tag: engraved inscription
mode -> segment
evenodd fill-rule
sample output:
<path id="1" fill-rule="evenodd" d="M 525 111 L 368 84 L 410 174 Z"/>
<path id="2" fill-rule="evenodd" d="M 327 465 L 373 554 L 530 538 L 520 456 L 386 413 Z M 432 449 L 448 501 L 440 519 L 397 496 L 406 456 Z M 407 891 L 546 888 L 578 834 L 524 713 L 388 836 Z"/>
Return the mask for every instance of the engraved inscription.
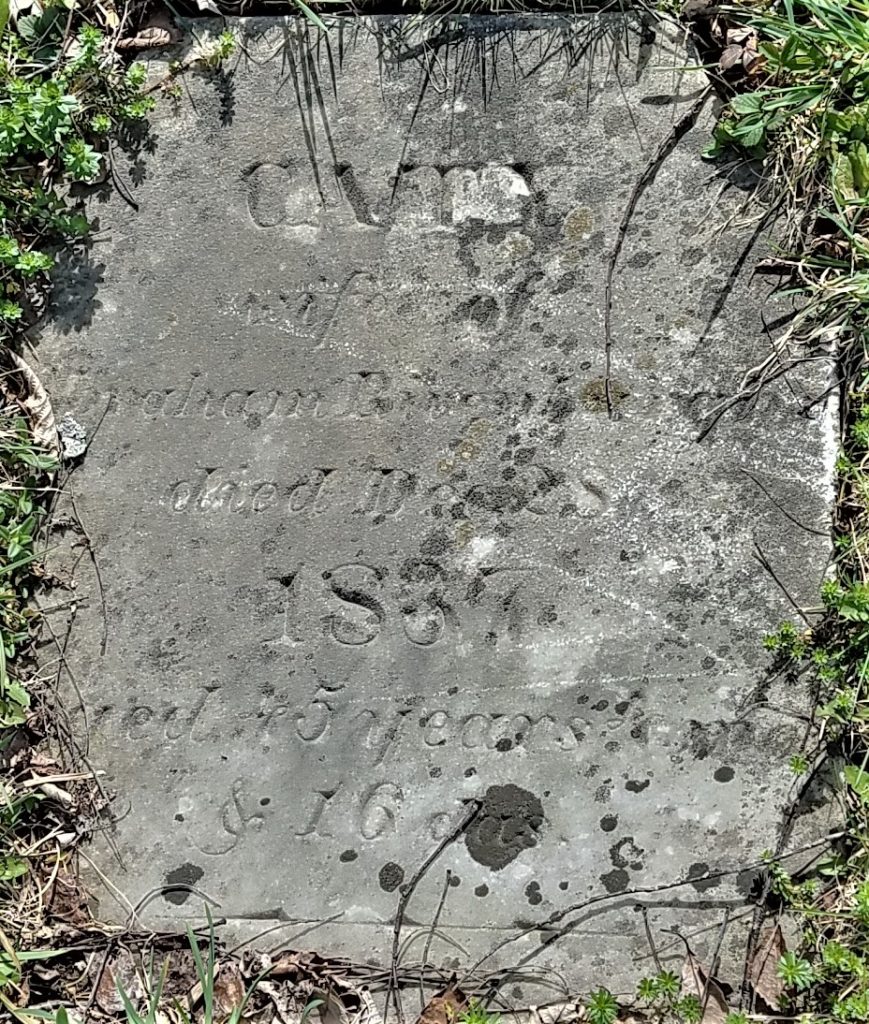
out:
<path id="1" fill-rule="evenodd" d="M 371 566 L 359 564 L 338 565 L 334 570 L 327 570 L 323 574 L 333 598 L 330 602 L 333 608 L 328 617 L 330 636 L 339 643 L 348 646 L 368 645 L 379 635 L 386 619 L 386 612 L 379 598 L 381 573 Z"/>
<path id="2" fill-rule="evenodd" d="M 241 174 L 251 220 L 260 229 L 276 228 L 288 221 L 291 225 L 314 224 L 317 213 L 325 220 L 345 218 L 347 210 L 358 224 L 386 231 L 391 227 L 439 228 L 452 227 L 473 219 L 495 224 L 508 224 L 523 221 L 532 207 L 530 189 L 525 176 L 509 165 L 452 164 L 448 165 L 407 164 L 401 167 L 394 182 L 392 196 L 367 194 L 357 179 L 352 163 L 337 159 L 334 164 L 335 181 L 339 183 L 341 196 L 330 195 L 329 201 L 315 190 L 311 175 L 298 173 L 292 160 L 280 163 L 262 162 L 249 167 Z M 386 210 L 387 216 L 382 223 L 372 217 L 371 210 L 376 207 Z"/>
<path id="3" fill-rule="evenodd" d="M 246 175 L 247 194 L 249 211 L 253 222 L 260 228 L 276 226 L 284 221 L 287 215 L 286 204 L 286 197 L 289 190 L 289 173 L 286 167 L 271 163 L 263 163 L 255 166 Z"/>
<path id="4" fill-rule="evenodd" d="M 261 425 L 302 419 L 307 420 L 379 417 L 390 411 L 392 404 L 389 378 L 381 371 L 366 371 L 330 380 L 320 388 L 216 391 L 209 387 L 205 375 L 193 374 L 184 387 L 161 390 L 153 389 L 142 394 L 139 400 L 142 413 L 149 418 L 183 419 L 197 417 L 207 420 L 243 421 L 247 424 Z"/>
<path id="5" fill-rule="evenodd" d="M 351 745 L 361 763 L 375 768 L 385 763 L 401 745 L 422 743 L 428 750 L 465 748 L 481 754 L 525 750 L 531 753 L 572 753 L 589 737 L 630 739 L 639 743 L 646 742 L 642 708 L 626 701 L 620 714 L 590 711 L 562 716 L 529 708 L 509 713 L 482 709 L 458 713 L 445 706 L 413 709 L 398 698 L 371 707 L 352 699 L 352 689 L 340 683 L 318 686 L 313 696 L 294 698 L 284 692 L 266 695 L 227 724 L 222 704 L 198 699 L 195 704 L 162 702 L 159 706 L 131 702 L 126 708 L 104 703 L 92 716 L 93 724 L 112 731 L 120 725 L 124 734 L 144 747 L 164 744 L 168 739 L 190 745 L 211 744 L 216 736 L 246 737 L 266 749 L 295 750 Z M 234 802 L 233 821 L 244 817 L 237 798 Z"/>
<path id="6" fill-rule="evenodd" d="M 336 825 L 345 828 L 347 821 L 358 840 L 375 841 L 396 830 L 404 798 L 402 787 L 391 781 L 381 781 L 361 789 L 346 785 L 340 780 L 331 788 L 316 789 L 299 795 L 290 805 L 276 804 L 270 796 L 260 796 L 250 781 L 238 778 L 231 785 L 228 795 L 218 808 L 215 821 L 213 812 L 193 810 L 185 824 L 193 845 L 202 853 L 211 857 L 224 856 L 237 848 L 248 835 L 261 831 L 267 821 L 292 815 L 287 832 L 298 838 L 332 839 Z"/>
<path id="7" fill-rule="evenodd" d="M 463 503 L 470 512 L 539 516 L 561 512 L 564 494 L 568 494 L 572 516 L 591 516 L 604 510 L 608 502 L 602 487 L 586 478 L 567 482 L 547 466 L 531 463 L 514 468 L 509 484 L 477 483 L 473 477 L 461 487 L 422 479 L 418 473 L 396 467 L 383 467 L 368 471 L 341 470 L 324 466 L 315 467 L 285 482 L 252 478 L 249 470 L 202 466 L 192 477 L 173 482 L 162 503 L 174 513 L 262 513 L 275 508 L 286 512 L 296 519 L 333 512 L 368 517 L 374 525 L 399 517 L 405 510 L 432 511 L 436 516 Z M 456 458 L 440 460 L 437 467 L 442 474 L 456 469 Z"/>
<path id="8" fill-rule="evenodd" d="M 242 179 L 248 210 L 252 222 L 258 229 L 269 229 L 284 225 L 291 227 L 316 224 L 319 198 L 307 173 L 296 173 L 296 164 L 292 161 L 274 163 L 266 161 L 252 165 L 243 172 Z"/>

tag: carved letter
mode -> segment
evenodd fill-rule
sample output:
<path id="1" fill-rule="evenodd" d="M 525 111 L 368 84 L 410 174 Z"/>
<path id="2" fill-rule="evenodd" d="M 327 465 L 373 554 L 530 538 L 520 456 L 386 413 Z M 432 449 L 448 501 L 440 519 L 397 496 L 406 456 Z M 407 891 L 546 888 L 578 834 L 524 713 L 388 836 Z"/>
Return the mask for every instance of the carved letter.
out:
<path id="1" fill-rule="evenodd" d="M 403 798 L 403 792 L 396 784 L 385 782 L 370 790 L 362 805 L 360 820 L 360 833 L 366 839 L 373 839 L 381 837 L 388 830 L 395 828 L 395 823 Z"/>
<path id="2" fill-rule="evenodd" d="M 340 565 L 324 575 L 332 595 L 332 603 L 339 607 L 329 616 L 329 628 L 331 636 L 342 645 L 361 646 L 371 642 L 380 634 L 386 619 L 386 613 L 378 598 L 380 584 L 378 575 L 372 567 L 362 564 L 350 564 Z"/>

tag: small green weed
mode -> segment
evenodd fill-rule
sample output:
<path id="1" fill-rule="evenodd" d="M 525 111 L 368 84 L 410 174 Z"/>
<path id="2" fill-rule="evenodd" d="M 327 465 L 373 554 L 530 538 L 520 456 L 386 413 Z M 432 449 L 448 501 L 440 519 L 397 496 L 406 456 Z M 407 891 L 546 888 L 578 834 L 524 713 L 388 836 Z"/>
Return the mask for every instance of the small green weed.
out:
<path id="1" fill-rule="evenodd" d="M 30 707 L 30 697 L 20 681 L 14 677 L 9 667 L 23 645 L 32 638 L 33 613 L 28 605 L 31 589 L 32 566 L 36 555 L 37 534 L 44 514 L 38 500 L 47 474 L 57 465 L 52 457 L 34 447 L 26 422 L 19 416 L 0 418 L 0 728 L 22 724 Z M 0 811 L 0 825 L 9 813 L 8 804 L 5 812 Z M 0 749 L 3 744 L 3 734 L 0 730 Z"/>
<path id="2" fill-rule="evenodd" d="M 590 1024 L 613 1024 L 618 1015 L 619 1005 L 614 996 L 606 988 L 601 988 L 590 994 L 586 1002 L 586 1014 Z"/>
<path id="3" fill-rule="evenodd" d="M 91 24 L 82 24 L 71 38 L 67 28 L 70 19 L 65 5 L 47 6 L 40 17 L 26 16 L 6 25 L 0 48 L 0 297 L 0 340 L 11 338 L 42 291 L 54 261 L 45 244 L 82 237 L 89 231 L 86 218 L 70 209 L 65 194 L 70 183 L 92 181 L 102 173 L 107 137 L 146 116 L 153 102 L 141 94 L 146 74 L 143 64 L 120 65 L 110 52 L 111 39 Z"/>
<path id="4" fill-rule="evenodd" d="M 499 1024 L 500 1016 L 497 1012 L 492 1012 L 480 1003 L 472 999 L 467 1008 L 459 1012 L 456 1017 L 459 1024 Z"/>
<path id="5" fill-rule="evenodd" d="M 664 970 L 655 975 L 641 979 L 637 989 L 637 999 L 654 1019 L 670 1021 L 676 1024 L 698 1024 L 703 1015 L 700 1001 L 696 994 L 684 991 L 682 981 L 677 975 L 670 971 Z"/>
<path id="6" fill-rule="evenodd" d="M 57 245 L 86 236 L 90 224 L 74 205 L 72 185 L 94 181 L 105 173 L 109 140 L 141 122 L 153 103 L 142 95 L 146 72 L 143 64 L 125 64 L 114 55 L 112 26 L 97 27 L 106 10 L 88 1 L 34 3 L 29 14 L 0 0 L 0 345 L 12 346 L 46 306 Z M 26 962 L 55 953 L 26 948 L 30 936 L 40 934 L 46 888 L 42 870 L 54 843 L 40 847 L 41 840 L 59 828 L 58 806 L 47 824 L 40 813 L 44 795 L 22 784 L 20 773 L 31 774 L 23 751 L 38 733 L 40 718 L 21 666 L 34 640 L 37 619 L 30 600 L 39 581 L 38 558 L 49 476 L 57 467 L 54 457 L 36 445 L 5 365 L 0 410 L 0 755 L 5 755 L 16 740 L 19 766 L 4 772 L 0 805 L 0 920 L 7 934 L 0 933 L 0 1001 L 15 1020 L 37 1020 L 17 1005 L 27 987 Z M 58 848 L 57 871 L 63 858 Z M 37 918 L 29 920 L 32 905 Z"/>
<path id="7" fill-rule="evenodd" d="M 745 12 L 760 36 L 759 50 L 762 60 L 761 88 L 733 96 L 726 115 L 718 122 L 710 155 L 717 155 L 728 146 L 736 145 L 760 159 L 773 155 L 776 167 L 795 192 L 812 193 L 819 187 L 832 194 L 840 205 L 869 198 L 869 80 L 869 4 L 864 0 L 786 0 L 771 5 L 750 3 Z"/>
<path id="8" fill-rule="evenodd" d="M 215 40 L 203 46 L 202 51 L 198 58 L 201 67 L 213 70 L 219 67 L 232 56 L 236 49 L 236 39 L 232 31 L 226 30 L 219 34 Z"/>

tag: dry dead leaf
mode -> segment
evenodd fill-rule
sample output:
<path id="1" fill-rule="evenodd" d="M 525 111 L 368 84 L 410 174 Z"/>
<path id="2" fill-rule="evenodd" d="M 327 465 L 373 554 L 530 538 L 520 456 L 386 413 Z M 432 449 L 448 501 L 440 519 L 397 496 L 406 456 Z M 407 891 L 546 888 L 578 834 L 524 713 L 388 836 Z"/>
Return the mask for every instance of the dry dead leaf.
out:
<path id="1" fill-rule="evenodd" d="M 26 361 L 16 354 L 10 352 L 9 356 L 23 381 L 26 393 L 22 403 L 29 415 L 33 437 L 38 445 L 57 457 L 60 451 L 54 417 L 49 397 L 39 378 Z"/>
<path id="2" fill-rule="evenodd" d="M 747 75 L 752 75 L 759 73 L 765 62 L 763 56 L 755 50 L 745 49 L 742 56 L 743 67 Z"/>
<path id="3" fill-rule="evenodd" d="M 751 960 L 749 971 L 749 979 L 756 993 L 772 1012 L 781 1011 L 781 999 L 785 987 L 777 971 L 778 962 L 786 951 L 786 945 L 780 926 L 778 924 L 767 928 L 762 932 Z"/>
<path id="4" fill-rule="evenodd" d="M 726 40 L 727 44 L 737 44 L 743 46 L 751 46 L 753 43 L 756 49 L 756 31 L 741 25 L 727 29 Z"/>
<path id="5" fill-rule="evenodd" d="M 744 49 L 740 44 L 732 43 L 724 49 L 719 59 L 719 66 L 722 71 L 726 71 L 733 67 L 738 63 L 742 61 Z"/>
<path id="6" fill-rule="evenodd" d="M 730 1011 L 721 988 L 709 975 L 693 955 L 689 954 L 683 964 L 682 973 L 682 990 L 684 994 L 696 996 L 701 1003 L 702 1011 L 701 1024 L 723 1024 Z"/>
<path id="7" fill-rule="evenodd" d="M 168 46 L 179 41 L 183 36 L 182 32 L 175 26 L 166 12 L 158 12 L 143 25 L 134 35 L 125 37 L 119 40 L 117 44 L 118 49 L 144 49 Z"/>
<path id="8" fill-rule="evenodd" d="M 74 807 L 74 800 L 71 794 L 66 790 L 52 783 L 47 782 L 41 784 L 37 787 L 47 798 L 52 799 L 59 803 L 64 807 L 68 809 Z"/>
<path id="9" fill-rule="evenodd" d="M 47 752 L 33 751 L 30 758 L 30 765 L 33 770 L 37 768 L 43 769 L 43 774 L 53 773 L 59 770 L 59 765 L 57 760 Z"/>
<path id="10" fill-rule="evenodd" d="M 221 1016 L 228 1017 L 243 1004 L 245 995 L 245 987 L 238 967 L 233 964 L 221 964 L 217 973 L 214 984 L 214 992 L 215 1006 Z"/>
<path id="11" fill-rule="evenodd" d="M 113 31 L 117 29 L 120 23 L 118 14 L 112 2 L 101 3 L 100 0 L 95 0 L 95 5 L 101 14 L 107 27 Z"/>
<path id="12" fill-rule="evenodd" d="M 122 950 L 110 962 L 102 972 L 96 991 L 95 999 L 100 1008 L 109 1013 L 123 1012 L 124 1006 L 119 994 L 119 986 L 123 989 L 135 1006 L 145 997 L 145 991 L 132 956 L 127 950 Z M 96 963 L 97 970 L 102 965 L 99 957 Z"/>
<path id="13" fill-rule="evenodd" d="M 446 988 L 432 996 L 417 1019 L 417 1024 L 453 1024 L 459 1013 L 468 1006 L 467 996 L 451 980 Z"/>

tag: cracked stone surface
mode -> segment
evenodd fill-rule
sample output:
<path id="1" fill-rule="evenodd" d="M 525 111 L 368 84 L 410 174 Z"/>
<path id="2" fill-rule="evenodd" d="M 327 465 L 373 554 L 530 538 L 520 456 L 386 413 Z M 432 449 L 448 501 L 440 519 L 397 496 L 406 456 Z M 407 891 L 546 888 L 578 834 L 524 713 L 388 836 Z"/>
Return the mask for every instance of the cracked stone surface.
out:
<path id="1" fill-rule="evenodd" d="M 771 677 L 761 637 L 792 611 L 784 593 L 753 556 L 758 546 L 793 599 L 812 604 L 825 567 L 833 437 L 831 410 L 802 406 L 823 389 L 825 367 L 813 363 L 724 417 L 701 444 L 697 433 L 769 347 L 761 316 L 776 318 L 766 282 L 750 280 L 752 227 L 722 227 L 746 195 L 702 160 L 711 113 L 678 144 L 640 200 L 615 274 L 611 394 L 616 417 L 606 415 L 603 315 L 605 272 L 622 213 L 648 159 L 703 86 L 689 55 L 663 39 L 651 46 L 630 18 L 490 19 L 421 32 L 400 19 L 370 19 L 332 30 L 328 46 L 309 28 L 262 20 L 239 22 L 245 48 L 224 75 L 190 77 L 178 106 L 161 99 L 150 152 L 128 168 L 138 213 L 116 195 L 91 200 L 100 227 L 92 248 L 68 268 L 38 353 L 56 405 L 84 426 L 90 446 L 70 485 L 101 569 L 106 609 L 106 653 L 98 588 L 73 531 L 58 529 L 52 558 L 61 572 L 77 558 L 79 606 L 68 655 L 87 708 L 90 754 L 116 795 L 118 864 L 103 839 L 93 845 L 97 866 L 134 903 L 159 886 L 141 918 L 162 927 L 202 914 L 201 890 L 241 936 L 281 924 L 312 948 L 385 963 L 400 890 L 475 799 L 482 808 L 464 838 L 448 847 L 419 885 L 407 913 L 408 961 L 418 960 L 450 868 L 451 878 L 431 959 L 464 967 L 531 927 L 485 962 L 557 970 L 573 984 L 627 990 L 648 969 L 646 936 L 630 890 L 692 878 L 684 888 L 644 897 L 664 958 L 683 955 L 664 927 L 682 927 L 700 956 L 715 943 L 723 908 L 734 908 L 725 954 L 740 955 L 742 908 L 760 850 L 772 846 L 794 784 L 786 763 L 800 742 L 801 722 L 767 706 L 799 708 L 803 695 Z M 613 898 L 552 928 L 532 928 L 569 906 L 603 894 Z M 122 920 L 129 911 L 103 892 L 101 913 Z M 518 977 L 510 998 L 528 998 L 528 984 Z"/>

